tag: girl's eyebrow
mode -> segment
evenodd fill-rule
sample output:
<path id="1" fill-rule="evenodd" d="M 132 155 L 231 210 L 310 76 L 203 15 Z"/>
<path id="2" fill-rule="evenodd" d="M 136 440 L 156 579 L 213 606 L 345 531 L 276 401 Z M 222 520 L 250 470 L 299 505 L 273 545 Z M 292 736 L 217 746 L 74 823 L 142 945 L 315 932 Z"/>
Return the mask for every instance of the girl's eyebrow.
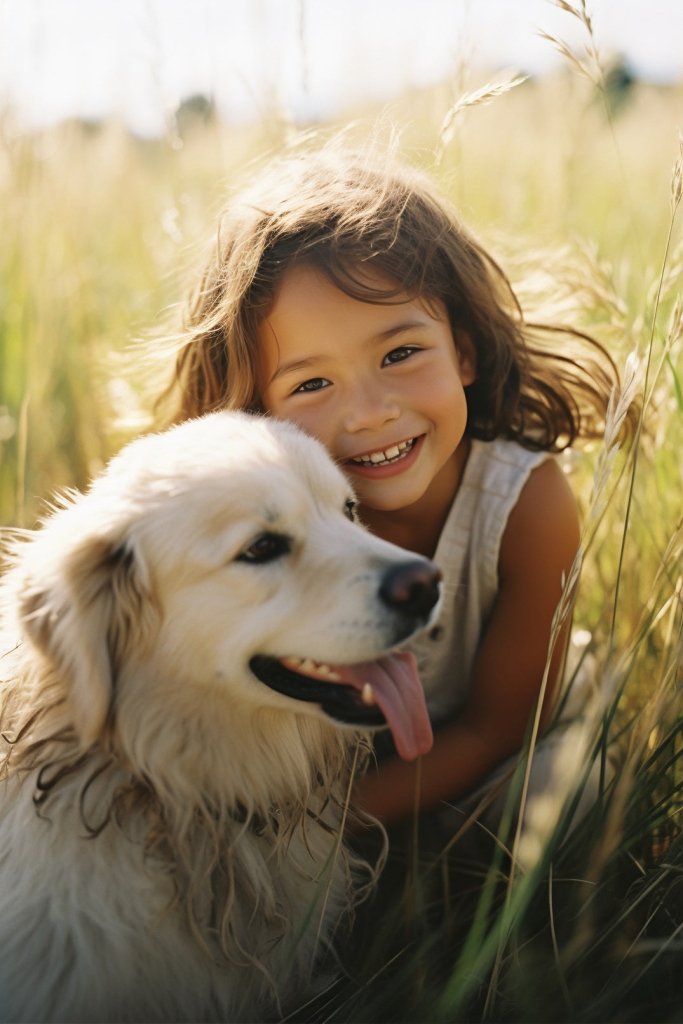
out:
<path id="1" fill-rule="evenodd" d="M 417 316 L 394 325 L 385 330 L 380 332 L 371 340 L 375 342 L 383 342 L 403 333 L 411 331 L 428 329 L 433 322 L 434 318 L 424 318 L 418 314 Z"/>
<path id="2" fill-rule="evenodd" d="M 375 344 L 383 343 L 397 336 L 411 331 L 428 329 L 430 325 L 429 321 L 420 317 L 416 317 L 391 326 L 369 339 L 370 343 Z M 279 365 L 269 382 L 270 385 L 277 379 L 287 374 L 312 367 L 324 359 L 324 355 L 313 355 L 284 362 Z"/>
<path id="3" fill-rule="evenodd" d="M 308 368 L 315 365 L 322 357 L 310 356 L 304 358 L 293 360 L 280 364 L 270 379 L 269 384 L 272 384 L 276 379 L 289 373 Z"/>

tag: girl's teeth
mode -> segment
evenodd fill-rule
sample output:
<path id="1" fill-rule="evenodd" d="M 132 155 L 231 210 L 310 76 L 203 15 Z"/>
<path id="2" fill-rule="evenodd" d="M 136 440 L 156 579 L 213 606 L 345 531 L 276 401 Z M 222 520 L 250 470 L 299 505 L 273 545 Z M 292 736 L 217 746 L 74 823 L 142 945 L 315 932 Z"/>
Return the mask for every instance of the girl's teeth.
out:
<path id="1" fill-rule="evenodd" d="M 414 443 L 414 438 L 409 441 L 401 442 L 397 445 L 392 446 L 388 449 L 357 457 L 351 460 L 356 463 L 377 465 L 386 462 L 395 460 L 411 449 Z"/>

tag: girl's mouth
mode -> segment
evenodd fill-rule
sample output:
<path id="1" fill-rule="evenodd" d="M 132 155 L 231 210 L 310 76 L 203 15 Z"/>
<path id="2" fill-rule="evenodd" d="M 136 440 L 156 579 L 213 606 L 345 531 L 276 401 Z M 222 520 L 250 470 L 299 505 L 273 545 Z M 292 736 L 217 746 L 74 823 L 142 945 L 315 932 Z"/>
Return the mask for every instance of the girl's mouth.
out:
<path id="1" fill-rule="evenodd" d="M 411 440 L 402 441 L 395 445 L 391 446 L 385 450 L 380 450 L 352 458 L 348 461 L 355 465 L 369 466 L 382 465 L 389 463 L 394 463 L 406 457 L 406 456 L 416 443 L 416 438 L 409 439 Z"/>
<path id="2" fill-rule="evenodd" d="M 400 442 L 387 448 L 354 457 L 346 460 L 345 465 L 361 475 L 375 476 L 380 475 L 387 475 L 394 466 L 402 470 L 412 463 L 413 457 L 417 452 L 423 437 L 415 437 Z"/>

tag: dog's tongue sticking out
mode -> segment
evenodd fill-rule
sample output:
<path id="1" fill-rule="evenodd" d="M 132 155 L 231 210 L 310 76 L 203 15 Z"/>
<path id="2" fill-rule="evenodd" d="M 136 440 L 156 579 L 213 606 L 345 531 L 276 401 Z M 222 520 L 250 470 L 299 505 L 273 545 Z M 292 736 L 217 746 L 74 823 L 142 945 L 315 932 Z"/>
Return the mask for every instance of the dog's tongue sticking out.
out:
<path id="1" fill-rule="evenodd" d="M 412 653 L 403 652 L 387 655 L 376 661 L 347 666 L 334 666 L 335 671 L 341 677 L 341 681 L 358 689 L 364 694 L 364 699 L 373 698 L 387 720 L 398 753 L 404 760 L 413 760 L 431 749 L 433 738 L 432 730 L 425 702 L 424 692 L 417 670 L 416 659 Z M 372 688 L 371 693 L 367 689 L 368 684 Z"/>

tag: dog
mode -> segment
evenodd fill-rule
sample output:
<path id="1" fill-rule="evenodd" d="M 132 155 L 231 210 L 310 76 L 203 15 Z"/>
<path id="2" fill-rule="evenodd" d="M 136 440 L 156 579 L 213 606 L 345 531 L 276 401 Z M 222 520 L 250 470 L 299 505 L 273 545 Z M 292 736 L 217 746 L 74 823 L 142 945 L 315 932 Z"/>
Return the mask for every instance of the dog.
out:
<path id="1" fill-rule="evenodd" d="M 369 877 L 342 837 L 355 760 L 362 760 L 372 729 L 389 726 L 401 757 L 413 759 L 431 747 L 431 730 L 414 659 L 399 647 L 433 618 L 440 596 L 439 572 L 430 562 L 372 536 L 357 522 L 351 486 L 320 444 L 292 425 L 245 413 L 217 412 L 130 442 L 87 489 L 59 498 L 39 529 L 12 538 L 0 598 L 2 630 L 0 729 L 5 749 L 0 795 L 0 1007 L 3 1019 L 15 1021 L 237 1021 L 274 1019 L 315 991 L 321 962 Z"/>

